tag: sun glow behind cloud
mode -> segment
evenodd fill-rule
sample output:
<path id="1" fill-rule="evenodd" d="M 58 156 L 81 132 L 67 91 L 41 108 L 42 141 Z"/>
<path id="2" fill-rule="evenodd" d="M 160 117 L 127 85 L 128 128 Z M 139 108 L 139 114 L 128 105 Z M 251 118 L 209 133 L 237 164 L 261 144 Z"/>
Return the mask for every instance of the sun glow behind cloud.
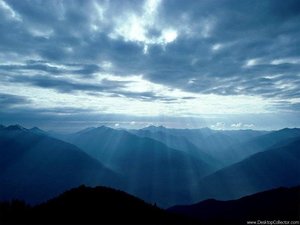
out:
<path id="1" fill-rule="evenodd" d="M 148 51 L 148 45 L 165 45 L 172 42 L 176 40 L 178 33 L 174 28 L 166 27 L 163 26 L 158 22 L 159 18 L 157 15 L 161 0 L 148 0 L 144 2 L 143 11 L 139 14 L 134 12 L 130 12 L 116 19 L 116 26 L 113 32 L 109 34 L 111 38 L 115 39 L 122 38 L 126 41 L 142 43 L 144 46 L 144 51 L 145 55 Z M 159 34 L 154 35 L 149 32 L 151 30 L 155 30 Z"/>

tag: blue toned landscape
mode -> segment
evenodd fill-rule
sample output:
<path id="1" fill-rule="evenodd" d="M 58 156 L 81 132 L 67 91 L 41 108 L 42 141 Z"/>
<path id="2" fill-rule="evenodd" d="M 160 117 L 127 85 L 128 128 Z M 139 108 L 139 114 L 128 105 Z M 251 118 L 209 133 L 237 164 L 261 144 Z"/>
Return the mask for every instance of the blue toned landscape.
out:
<path id="1" fill-rule="evenodd" d="M 17 124 L 0 128 L 0 180 L 1 218 L 4 222 L 29 223 L 116 223 L 194 223 L 202 222 L 209 223 L 242 223 L 256 216 L 261 219 L 282 219 L 297 220 L 299 216 L 300 156 L 300 129 L 284 129 L 276 131 L 256 131 L 252 130 L 218 131 L 206 128 L 200 129 L 172 129 L 152 126 L 136 130 L 113 129 L 105 126 L 87 129 L 74 133 L 67 134 L 49 133 L 38 128 L 27 129 Z M 98 186 L 110 187 L 116 190 L 101 188 L 87 188 Z M 144 219 L 134 215 L 141 210 Z M 202 141 L 198 143 L 193 140 L 196 136 Z M 72 216 L 76 211 L 81 212 L 80 216 Z M 244 214 L 234 214 L 240 211 Z M 76 187 L 80 189 L 69 190 Z M 234 213 L 230 214 L 231 209 Z M 148 215 L 151 219 L 147 220 Z"/>
<path id="2" fill-rule="evenodd" d="M 300 9 L 300 0 L 68 0 L 0 0 L 0 224 L 300 224 Z"/>

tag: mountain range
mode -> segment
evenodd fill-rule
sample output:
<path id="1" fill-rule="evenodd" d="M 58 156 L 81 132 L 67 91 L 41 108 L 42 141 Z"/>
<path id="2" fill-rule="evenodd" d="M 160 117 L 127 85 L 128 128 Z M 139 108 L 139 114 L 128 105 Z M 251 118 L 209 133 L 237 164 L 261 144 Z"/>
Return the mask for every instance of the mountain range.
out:
<path id="1" fill-rule="evenodd" d="M 127 186 L 126 190 L 150 202 L 158 202 L 164 206 L 174 205 L 178 202 L 184 202 L 188 203 L 194 199 L 195 191 L 193 188 L 197 181 L 216 170 L 217 166 L 209 159 L 209 156 L 201 158 L 195 157 L 187 152 L 185 152 L 169 147 L 163 143 L 147 137 L 141 137 L 124 130 L 117 130 L 103 126 L 101 127 L 69 135 L 65 140 L 77 146 L 87 153 L 103 163 L 105 165 L 116 171 L 124 176 L 127 182 Z"/>
<path id="2" fill-rule="evenodd" d="M 27 129 L 18 125 L 0 127 L 0 199 L 4 200 L 15 199 L 21 199 L 34 204 L 44 201 L 69 189 L 84 184 L 90 186 L 102 185 L 123 190 L 148 202 L 166 208 L 173 205 L 193 203 L 210 198 L 221 200 L 237 199 L 246 195 L 279 187 L 292 187 L 300 184 L 300 129 L 284 129 L 276 131 L 254 131 L 250 130 L 230 131 L 216 131 L 208 128 L 198 129 L 173 129 L 152 126 L 138 130 L 129 130 L 113 129 L 105 126 L 85 129 L 81 131 L 65 135 L 50 133 L 37 128 Z"/>
<path id="3" fill-rule="evenodd" d="M 183 150 L 188 151 L 194 155 L 197 155 L 202 158 L 207 158 L 207 156 L 214 160 L 216 164 L 220 168 L 238 161 L 249 156 L 255 152 L 255 146 L 246 151 L 245 150 L 241 151 L 244 147 L 246 142 L 250 142 L 261 136 L 268 134 L 269 132 L 265 131 L 245 130 L 212 130 L 208 128 L 194 129 L 170 129 L 160 126 L 161 127 L 150 126 L 139 130 L 130 130 L 135 134 L 152 138 L 160 141 L 177 148 L 181 147 Z M 262 148 L 258 148 L 256 152 L 264 150 Z"/>

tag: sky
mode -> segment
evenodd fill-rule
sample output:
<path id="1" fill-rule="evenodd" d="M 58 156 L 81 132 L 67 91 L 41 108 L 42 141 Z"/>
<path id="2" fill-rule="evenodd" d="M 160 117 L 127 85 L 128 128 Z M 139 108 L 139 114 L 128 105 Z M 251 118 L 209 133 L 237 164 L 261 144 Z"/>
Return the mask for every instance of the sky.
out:
<path id="1" fill-rule="evenodd" d="M 209 127 L 213 129 L 280 129 L 284 127 L 300 127 L 300 1 L 296 0 L 147 0 L 105 0 L 101 1 L 85 0 L 50 0 L 46 1 L 34 0 L 0 0 L 0 123 L 6 125 L 18 123 L 27 127 L 38 126 L 44 129 L 65 131 L 92 126 L 106 125 L 118 128 L 138 128 L 150 125 L 160 125 L 179 128 L 190 128 Z"/>

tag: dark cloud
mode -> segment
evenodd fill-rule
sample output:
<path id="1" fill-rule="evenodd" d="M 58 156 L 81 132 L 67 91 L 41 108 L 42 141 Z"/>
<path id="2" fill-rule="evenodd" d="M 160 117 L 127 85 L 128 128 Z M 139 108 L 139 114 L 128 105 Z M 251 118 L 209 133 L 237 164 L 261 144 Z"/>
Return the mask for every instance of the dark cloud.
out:
<path id="1" fill-rule="evenodd" d="M 2 109 L 6 109 L 14 106 L 18 106 L 30 103 L 30 102 L 31 101 L 26 98 L 21 96 L 8 94 L 0 93 L 0 104 Z"/>
<path id="2" fill-rule="evenodd" d="M 10 81 L 15 83 L 28 84 L 34 86 L 45 88 L 53 89 L 59 92 L 66 93 L 71 93 L 81 91 L 85 92 L 92 95 L 104 93 L 109 93 L 113 97 L 123 97 L 137 99 L 143 101 L 154 101 L 169 102 L 173 102 L 178 100 L 178 98 L 166 97 L 157 95 L 155 92 L 151 91 L 143 92 L 125 91 L 120 88 L 125 88 L 125 84 L 132 83 L 129 81 L 119 81 L 104 79 L 101 80 L 101 82 L 92 84 L 93 83 L 87 83 L 71 81 L 66 79 L 39 75 L 33 76 L 19 76 L 9 77 Z"/>
<path id="3" fill-rule="evenodd" d="M 124 86 L 124 84 L 129 82 L 103 80 L 97 84 L 86 83 L 71 81 L 67 80 L 67 79 L 51 77 L 47 76 L 36 75 L 34 76 L 18 76 L 12 77 L 9 79 L 13 82 L 25 84 L 29 84 L 35 86 L 46 88 L 54 89 L 60 92 L 65 92 L 69 93 L 77 91 L 82 91 L 101 92 L 105 92 L 111 90 L 117 89 Z"/>
<path id="4" fill-rule="evenodd" d="M 37 73 L 41 73 L 56 75 L 62 75 L 67 74 L 80 75 L 84 77 L 92 76 L 96 73 L 105 71 L 105 69 L 95 64 L 58 64 L 51 64 L 51 62 L 47 61 L 41 61 L 29 60 L 24 64 L 8 64 L 0 65 L 0 71 L 4 73 L 12 73 L 12 72 L 16 73 L 21 74 L 25 71 L 29 71 Z"/>

